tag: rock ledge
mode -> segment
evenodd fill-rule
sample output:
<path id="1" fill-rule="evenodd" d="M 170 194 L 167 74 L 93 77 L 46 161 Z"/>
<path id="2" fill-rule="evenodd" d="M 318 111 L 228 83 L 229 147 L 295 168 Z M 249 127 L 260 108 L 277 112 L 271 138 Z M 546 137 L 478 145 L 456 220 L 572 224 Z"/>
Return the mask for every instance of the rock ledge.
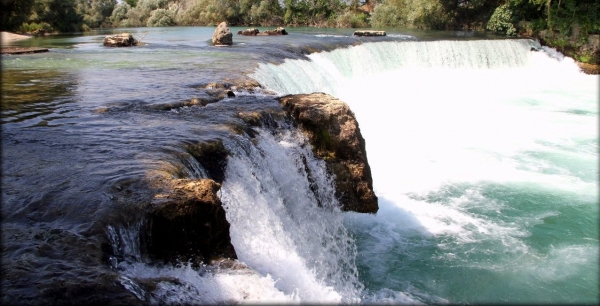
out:
<path id="1" fill-rule="evenodd" d="M 326 161 L 328 171 L 335 175 L 336 193 L 343 210 L 365 213 L 376 213 L 378 209 L 377 197 L 373 191 L 373 186 L 370 167 L 367 160 L 365 141 L 360 132 L 359 126 L 353 113 L 346 103 L 324 93 L 314 93 L 310 94 L 290 95 L 279 98 L 280 103 L 308 137 L 312 145 L 316 155 Z"/>

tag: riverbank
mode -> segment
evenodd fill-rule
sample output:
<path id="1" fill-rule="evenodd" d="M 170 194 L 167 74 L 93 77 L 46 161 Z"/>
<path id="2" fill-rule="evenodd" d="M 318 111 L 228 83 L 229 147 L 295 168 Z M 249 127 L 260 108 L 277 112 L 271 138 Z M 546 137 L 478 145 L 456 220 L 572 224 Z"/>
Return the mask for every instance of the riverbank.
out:
<path id="1" fill-rule="evenodd" d="M 0 42 L 2 46 L 5 46 L 10 45 L 15 42 L 31 38 L 33 36 L 29 35 L 22 35 L 4 31 L 0 32 Z"/>
<path id="2" fill-rule="evenodd" d="M 0 34 L 0 40 L 1 44 L 0 49 L 0 54 L 11 54 L 9 55 L 23 54 L 36 53 L 47 52 L 50 50 L 46 48 L 34 47 L 19 47 L 13 46 L 12 47 L 13 43 L 31 38 L 33 36 L 27 35 L 22 35 L 9 32 L 2 31 Z"/>

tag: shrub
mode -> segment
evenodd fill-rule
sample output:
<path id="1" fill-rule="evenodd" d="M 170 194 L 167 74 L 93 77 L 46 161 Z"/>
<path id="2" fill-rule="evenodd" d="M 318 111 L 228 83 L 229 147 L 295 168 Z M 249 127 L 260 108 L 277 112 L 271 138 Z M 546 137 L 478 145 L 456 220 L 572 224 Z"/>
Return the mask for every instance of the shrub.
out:
<path id="1" fill-rule="evenodd" d="M 372 27 L 399 27 L 429 29 L 446 29 L 451 27 L 452 20 L 450 11 L 446 10 L 444 6 L 440 0 L 388 0 L 375 7 L 374 11 L 371 18 Z"/>
<path id="2" fill-rule="evenodd" d="M 164 9 L 157 9 L 152 12 L 150 17 L 147 21 L 147 26 L 150 27 L 164 27 L 174 25 L 174 14 L 172 11 Z"/>
<path id="3" fill-rule="evenodd" d="M 356 12 L 348 10 L 342 14 L 337 16 L 335 19 L 335 24 L 337 27 L 356 28 L 362 28 L 369 27 L 368 19 L 367 15 L 361 12 Z"/>
<path id="4" fill-rule="evenodd" d="M 372 14 L 371 21 L 373 27 L 381 28 L 382 27 L 397 27 L 403 24 L 403 15 L 400 8 L 397 6 L 392 5 L 386 2 L 376 6 Z"/>
<path id="5" fill-rule="evenodd" d="M 121 21 L 127 18 L 127 14 L 131 7 L 130 5 L 124 2 L 123 2 L 115 6 L 115 7 L 111 15 L 110 20 L 111 24 L 116 27 L 120 26 Z"/>
<path id="6" fill-rule="evenodd" d="M 20 26 L 19 31 L 19 32 L 26 33 L 44 33 L 53 32 L 54 29 L 48 23 L 44 22 L 37 23 L 33 22 L 29 23 L 24 23 Z"/>
<path id="7" fill-rule="evenodd" d="M 487 29 L 497 33 L 505 34 L 509 36 L 516 36 L 516 29 L 514 25 L 513 11 L 511 6 L 508 4 L 503 4 L 496 9 L 490 18 L 488 22 L 486 27 Z"/>

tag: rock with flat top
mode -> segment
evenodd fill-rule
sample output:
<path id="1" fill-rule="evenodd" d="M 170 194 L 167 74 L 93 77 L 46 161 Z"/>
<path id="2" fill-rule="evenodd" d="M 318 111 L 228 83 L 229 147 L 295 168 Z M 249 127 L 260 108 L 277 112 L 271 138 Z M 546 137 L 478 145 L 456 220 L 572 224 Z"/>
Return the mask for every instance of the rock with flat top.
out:
<path id="1" fill-rule="evenodd" d="M 386 32 L 384 31 L 365 30 L 358 30 L 354 32 L 355 37 L 356 36 L 386 36 Z"/>
<path id="2" fill-rule="evenodd" d="M 127 33 L 122 33 L 112 36 L 106 36 L 104 40 L 104 44 L 102 45 L 109 47 L 122 47 L 137 46 L 139 43 L 131 34 Z"/>
<path id="3" fill-rule="evenodd" d="M 213 46 L 228 46 L 233 44 L 233 40 L 232 39 L 233 35 L 228 27 L 226 22 L 221 22 L 217 27 L 212 37 L 212 42 Z"/>

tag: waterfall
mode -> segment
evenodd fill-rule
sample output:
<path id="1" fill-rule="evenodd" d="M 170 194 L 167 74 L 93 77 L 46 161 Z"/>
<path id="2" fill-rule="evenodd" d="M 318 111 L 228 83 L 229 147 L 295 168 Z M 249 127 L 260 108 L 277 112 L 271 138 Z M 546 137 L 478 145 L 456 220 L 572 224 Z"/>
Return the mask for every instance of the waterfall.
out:
<path id="1" fill-rule="evenodd" d="M 401 70 L 410 70 L 427 68 L 436 69 L 489 69 L 523 67 L 530 63 L 530 50 L 538 48 L 535 41 L 523 39 L 521 40 L 485 40 L 463 41 L 440 41 L 422 42 L 414 41 L 367 43 L 357 46 L 335 50 L 330 52 L 313 53 L 308 56 L 310 60 L 287 60 L 282 64 L 278 65 L 268 64 L 259 64 L 258 68 L 251 76 L 264 86 L 281 94 L 291 94 L 317 92 L 325 92 L 333 95 L 337 95 L 336 89 L 344 82 L 358 76 L 366 76 Z"/>
<path id="2" fill-rule="evenodd" d="M 343 217 L 339 209 L 331 179 L 326 173 L 324 162 L 315 158 L 301 133 L 292 128 L 274 136 L 265 131 L 259 132 L 255 146 L 247 138 L 240 137 L 236 145 L 228 147 L 234 153 L 228 162 L 226 178 L 222 188 L 222 199 L 231 227 L 231 239 L 240 260 L 264 275 L 270 275 L 277 280 L 276 287 L 284 293 L 297 296 L 302 302 L 350 303 L 360 301 L 360 294 L 362 289 L 354 261 L 356 251 L 353 239 L 348 234 L 343 224 Z"/>
<path id="3" fill-rule="evenodd" d="M 191 303 L 195 304 L 232 302 L 339 303 L 359 303 L 364 287 L 359 280 L 355 262 L 356 248 L 354 240 L 345 228 L 343 215 L 338 206 L 333 182 L 327 173 L 324 162 L 314 157 L 311 147 L 301 132 L 290 126 L 277 132 L 258 129 L 253 139 L 242 136 L 231 138 L 225 144 L 231 155 L 228 159 L 225 178 L 219 193 L 229 222 L 231 239 L 243 268 L 220 270 L 209 266 L 196 270 L 189 265 L 158 267 L 142 262 L 139 253 L 139 227 L 123 228 L 108 227 L 107 231 L 116 254 L 128 261 L 116 262 L 112 266 L 121 271 L 120 283 L 141 299 L 153 303 Z M 137 284 L 136 279 L 160 279 L 155 290 L 150 292 L 145 291 Z M 169 277 L 177 279 L 177 283 L 169 281 Z"/>
<path id="4" fill-rule="evenodd" d="M 598 279 L 598 77 L 582 74 L 573 60 L 547 48 L 537 48 L 532 40 L 490 40 L 484 41 L 378 42 L 309 55 L 307 60 L 287 60 L 281 64 L 260 64 L 251 76 L 268 89 L 283 94 L 326 92 L 347 103 L 355 114 L 365 141 L 380 209 L 376 215 L 344 213 L 346 228 L 354 234 L 358 252 L 357 263 L 365 289 L 361 302 L 489 303 L 494 302 L 537 303 L 576 300 L 594 301 L 597 297 Z"/>

